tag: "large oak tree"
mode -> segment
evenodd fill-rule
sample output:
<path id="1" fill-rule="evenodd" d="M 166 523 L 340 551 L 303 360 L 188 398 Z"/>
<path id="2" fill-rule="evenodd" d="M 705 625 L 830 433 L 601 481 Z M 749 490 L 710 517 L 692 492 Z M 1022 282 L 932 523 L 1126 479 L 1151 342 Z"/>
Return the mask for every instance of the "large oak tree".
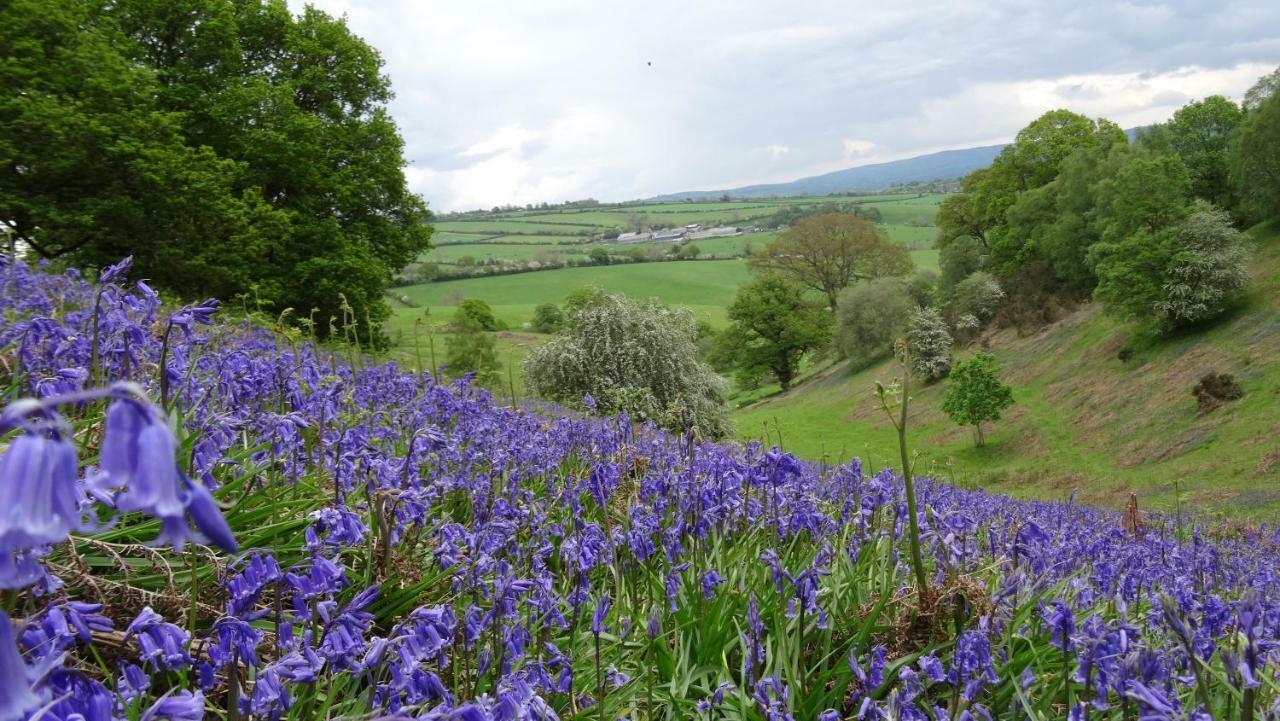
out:
<path id="1" fill-rule="evenodd" d="M 385 107 L 392 94 L 378 53 L 335 18 L 309 6 L 295 17 L 282 0 L 14 0 L 0 8 L 0 44 L 9 50 L 0 62 L 0 83 L 8 90 L 0 101 L 0 220 L 38 254 L 85 266 L 105 265 L 132 254 L 137 274 L 187 296 L 248 294 L 275 313 L 292 306 L 301 318 L 317 309 L 317 331 L 323 335 L 347 299 L 363 337 L 389 313 L 381 296 L 394 273 L 427 247 L 430 234 L 426 205 L 405 185 L 403 142 Z"/>
<path id="2" fill-rule="evenodd" d="M 800 285 L 823 293 L 832 309 L 837 307 L 839 292 L 857 279 L 906 275 L 914 269 L 906 246 L 889 240 L 882 230 L 869 221 L 848 213 L 829 213 L 803 218 L 748 261 L 753 270 L 776 273 Z"/>

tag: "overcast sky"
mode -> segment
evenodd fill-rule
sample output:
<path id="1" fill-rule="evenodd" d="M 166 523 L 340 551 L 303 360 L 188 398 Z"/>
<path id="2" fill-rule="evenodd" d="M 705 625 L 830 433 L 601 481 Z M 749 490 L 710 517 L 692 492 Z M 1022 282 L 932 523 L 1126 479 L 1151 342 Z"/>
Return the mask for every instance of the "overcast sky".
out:
<path id="1" fill-rule="evenodd" d="M 667 0 L 564 2 L 460 0 L 315 0 L 316 7 L 347 17 L 353 30 L 381 51 L 397 96 L 390 108 L 406 140 L 409 183 L 438 211 L 593 197 L 613 202 L 684 190 L 773 182 L 948 148 L 1005 142 L 1034 117 L 1057 106 L 1112 119 L 1126 127 L 1160 121 L 1190 99 L 1223 93 L 1238 100 L 1257 77 L 1280 65 L 1280 1 L 1228 0 L 1158 3 L 1064 0 L 1036 4 L 1006 0 L 876 2 L 790 0 L 779 2 Z"/>

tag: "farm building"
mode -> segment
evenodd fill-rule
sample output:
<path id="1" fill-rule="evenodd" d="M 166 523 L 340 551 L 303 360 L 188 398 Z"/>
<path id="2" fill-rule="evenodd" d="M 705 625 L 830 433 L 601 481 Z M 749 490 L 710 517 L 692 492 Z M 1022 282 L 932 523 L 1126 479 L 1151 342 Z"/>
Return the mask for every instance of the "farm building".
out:
<path id="1" fill-rule="evenodd" d="M 690 240 L 694 240 L 706 238 L 735 236 L 742 234 L 743 230 L 737 227 L 716 227 L 690 232 L 686 234 L 686 238 Z"/>

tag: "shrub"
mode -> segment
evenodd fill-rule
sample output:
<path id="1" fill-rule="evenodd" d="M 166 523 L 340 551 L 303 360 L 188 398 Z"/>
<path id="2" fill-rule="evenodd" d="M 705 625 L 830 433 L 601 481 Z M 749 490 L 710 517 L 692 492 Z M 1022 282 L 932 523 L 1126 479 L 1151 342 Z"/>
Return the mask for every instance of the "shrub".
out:
<path id="1" fill-rule="evenodd" d="M 493 331 L 505 329 L 505 325 L 500 323 L 494 316 L 488 303 L 480 299 L 468 298 L 460 303 L 454 315 L 455 324 L 459 323 L 462 318 L 473 322 L 481 329 L 487 331 Z"/>
<path id="2" fill-rule="evenodd" d="M 452 324 L 452 332 L 447 335 L 445 340 L 446 352 L 446 362 L 445 375 L 453 379 L 469 373 L 475 373 L 475 383 L 484 386 L 494 386 L 499 379 L 498 372 L 500 368 L 493 339 L 470 315 L 456 314 Z"/>
<path id="3" fill-rule="evenodd" d="M 907 340 L 910 348 L 912 369 L 927 381 L 934 381 L 946 376 L 951 369 L 951 353 L 952 340 L 941 314 L 934 308 L 917 308 L 912 314 L 908 325 Z"/>
<path id="4" fill-rule="evenodd" d="M 952 239 L 939 250 L 939 264 L 941 271 L 939 285 L 945 291 L 949 291 L 965 278 L 983 267 L 986 253 L 983 245 L 978 239 L 967 235 L 963 235 Z"/>
<path id="5" fill-rule="evenodd" d="M 600 247 L 596 247 L 591 250 L 588 257 L 594 263 L 598 265 L 607 265 L 610 261 L 610 257 L 606 249 Z"/>
<path id="6" fill-rule="evenodd" d="M 905 332 L 914 304 L 906 286 L 900 280 L 885 278 L 858 283 L 841 293 L 838 307 L 835 340 L 838 350 L 849 359 L 853 370 L 859 370 L 891 355 L 894 341 Z"/>
<path id="7" fill-rule="evenodd" d="M 1242 388 L 1232 374 L 1222 373 L 1212 371 L 1203 375 L 1191 392 L 1197 400 L 1199 412 L 1203 414 L 1212 411 L 1226 401 L 1237 400 L 1243 397 L 1244 393 Z"/>
<path id="8" fill-rule="evenodd" d="M 931 306 L 936 304 L 938 300 L 939 275 L 931 270 L 921 269 L 906 282 L 905 289 L 911 299 L 914 306 Z"/>
<path id="9" fill-rule="evenodd" d="M 1198 203 L 1196 210 L 1177 227 L 1174 251 L 1165 271 L 1162 296 L 1156 303 L 1157 321 L 1162 328 L 1171 328 L 1196 323 L 1218 315 L 1249 286 L 1250 278 L 1246 265 L 1248 246 L 1244 234 L 1234 228 L 1229 214 L 1206 203 Z"/>
<path id="10" fill-rule="evenodd" d="M 592 411 L 605 415 L 626 412 L 633 420 L 650 421 L 680 432 L 691 426 L 708 437 L 722 437 L 730 430 L 726 416 L 724 380 L 697 358 L 697 321 L 686 309 L 670 309 L 655 302 L 638 302 L 622 296 L 591 289 L 578 292 L 584 302 L 567 317 L 565 332 L 529 354 L 523 365 L 527 386 L 534 394 L 572 408 Z"/>
<path id="11" fill-rule="evenodd" d="M 976 271 L 956 285 L 953 294 L 953 306 L 958 316 L 971 315 L 983 322 L 989 320 L 994 314 L 997 304 L 1005 295 L 1000 285 L 992 275 L 983 271 Z"/>
<path id="12" fill-rule="evenodd" d="M 595 286 L 583 286 L 575 289 L 569 293 L 564 302 L 564 322 L 569 323 L 576 313 L 586 308 L 601 302 L 606 298 L 607 294 L 603 289 Z"/>
<path id="13" fill-rule="evenodd" d="M 536 306 L 531 325 L 536 332 L 551 334 L 559 331 L 564 321 L 564 315 L 559 307 L 551 303 L 544 303 Z"/>
<path id="14" fill-rule="evenodd" d="M 958 425 L 973 425 L 975 445 L 984 446 L 982 423 L 999 420 L 1001 411 L 1013 404 L 1012 390 L 999 379 L 1000 366 L 994 357 L 983 352 L 971 358 L 957 363 L 950 373 L 951 381 L 941 409 Z"/>
<path id="15" fill-rule="evenodd" d="M 1057 292 L 1059 288 L 1051 264 L 1037 259 L 1020 266 L 1008 277 L 1003 279 L 1006 297 L 997 309 L 997 322 L 1003 325 L 1011 325 L 1022 331 L 1034 330 L 1057 320 L 1063 311 L 1062 298 Z"/>

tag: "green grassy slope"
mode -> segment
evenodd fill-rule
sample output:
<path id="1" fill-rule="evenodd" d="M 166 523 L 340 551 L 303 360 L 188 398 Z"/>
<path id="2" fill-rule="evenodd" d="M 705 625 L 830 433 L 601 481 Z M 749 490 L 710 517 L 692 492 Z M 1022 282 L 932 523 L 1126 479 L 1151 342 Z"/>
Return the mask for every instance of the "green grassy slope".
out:
<path id="1" fill-rule="evenodd" d="M 990 349 L 1004 365 L 1005 380 L 1013 386 L 1016 403 L 1001 421 L 988 428 L 988 446 L 974 449 L 969 431 L 956 426 L 939 410 L 947 382 L 913 390 L 910 421 L 913 448 L 919 455 L 919 468 L 1016 495 L 1060 498 L 1076 491 L 1081 499 L 1112 506 L 1121 506 L 1133 491 L 1142 504 L 1272 518 L 1280 511 L 1280 283 L 1280 224 L 1279 220 L 1251 231 L 1257 242 L 1254 289 L 1243 305 L 1210 327 L 1166 338 L 1153 338 L 1102 314 L 1096 305 L 1086 305 L 1040 333 L 1022 339 L 1007 330 L 988 339 Z M 786 394 L 734 412 L 739 435 L 744 438 L 765 438 L 805 457 L 833 459 L 859 454 L 876 468 L 895 461 L 896 447 L 891 427 L 873 405 L 874 382 L 888 382 L 897 372 L 887 363 L 851 375 L 840 365 Z M 1245 398 L 1200 416 L 1190 391 L 1200 376 L 1210 370 L 1233 373 L 1245 388 Z M 1131 360 L 1120 362 L 1116 352 L 1127 345 L 1135 351 Z"/>

